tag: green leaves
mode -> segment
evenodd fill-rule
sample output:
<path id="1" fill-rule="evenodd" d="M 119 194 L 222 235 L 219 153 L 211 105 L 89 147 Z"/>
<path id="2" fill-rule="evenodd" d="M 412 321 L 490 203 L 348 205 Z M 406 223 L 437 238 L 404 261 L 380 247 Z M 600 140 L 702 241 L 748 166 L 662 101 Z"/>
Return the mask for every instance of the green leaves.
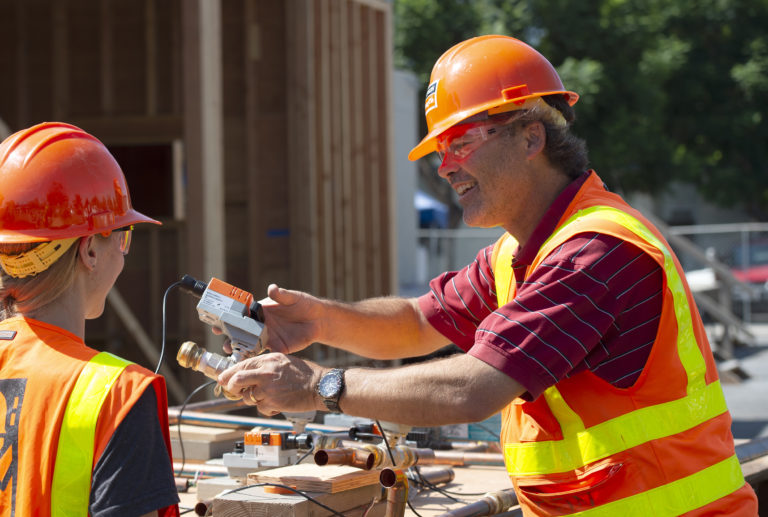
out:
<path id="1" fill-rule="evenodd" d="M 768 35 L 768 1 L 764 0 L 448 0 L 395 0 L 395 39 L 398 62 L 419 73 L 425 85 L 435 60 L 453 44 L 478 34 L 503 33 L 523 39 L 543 53 L 557 69 L 566 87 L 580 93 L 575 132 L 587 139 L 592 165 L 614 190 L 659 192 L 675 181 L 693 182 L 705 196 L 725 206 L 742 207 L 757 219 L 768 219 Z"/>

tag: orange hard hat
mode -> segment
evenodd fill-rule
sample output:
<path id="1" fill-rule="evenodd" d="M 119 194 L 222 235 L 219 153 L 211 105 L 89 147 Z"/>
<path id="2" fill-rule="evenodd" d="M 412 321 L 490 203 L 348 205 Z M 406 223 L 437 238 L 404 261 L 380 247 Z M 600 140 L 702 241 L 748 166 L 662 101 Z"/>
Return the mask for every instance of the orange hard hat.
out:
<path id="1" fill-rule="evenodd" d="M 447 129 L 476 114 L 487 111 L 491 114 L 521 108 L 528 99 L 536 99 L 546 95 L 563 94 L 571 106 L 578 100 L 578 94 L 566 90 L 551 63 L 537 51 L 525 43 L 512 37 L 497 35 L 488 35 L 473 38 L 453 46 L 440 57 L 433 68 L 424 106 L 429 134 L 409 153 L 409 160 L 416 160 L 436 150 L 435 138 Z"/>
<path id="2" fill-rule="evenodd" d="M 79 237 L 112 230 L 140 222 L 161 223 L 136 211 L 132 207 L 124 174 L 115 160 L 106 148 L 97 138 L 74 126 L 62 123 L 43 123 L 13 134 L 0 144 L 0 243 L 38 242 Z"/>

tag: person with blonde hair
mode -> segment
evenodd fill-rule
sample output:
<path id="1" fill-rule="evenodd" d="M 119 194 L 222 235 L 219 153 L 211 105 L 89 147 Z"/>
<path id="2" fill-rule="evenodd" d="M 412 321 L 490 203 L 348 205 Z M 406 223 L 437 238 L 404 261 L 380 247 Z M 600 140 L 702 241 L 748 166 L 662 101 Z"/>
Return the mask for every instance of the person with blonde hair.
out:
<path id="1" fill-rule="evenodd" d="M 105 146 L 97 138 L 74 126 L 62 123 L 43 123 L 15 133 L 0 144 L 0 378 L 0 517 L 27 516 L 179 516 L 177 493 L 173 477 L 167 417 L 167 397 L 164 378 L 114 355 L 91 348 L 85 344 L 85 321 L 102 315 L 107 295 L 122 270 L 130 246 L 134 223 L 161 223 L 133 210 L 124 174 Z"/>

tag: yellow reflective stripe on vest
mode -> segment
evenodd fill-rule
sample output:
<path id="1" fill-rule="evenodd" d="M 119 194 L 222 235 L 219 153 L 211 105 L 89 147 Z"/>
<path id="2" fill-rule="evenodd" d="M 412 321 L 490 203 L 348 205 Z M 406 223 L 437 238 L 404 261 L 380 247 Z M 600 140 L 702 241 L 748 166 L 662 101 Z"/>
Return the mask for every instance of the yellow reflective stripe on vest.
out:
<path id="1" fill-rule="evenodd" d="M 554 385 L 545 390 L 543 394 L 547 402 L 548 407 L 557 420 L 561 428 L 561 431 L 564 436 L 573 436 L 580 432 L 584 431 L 585 427 L 581 418 L 567 404 L 559 391 Z"/>
<path id="2" fill-rule="evenodd" d="M 661 517 L 673 517 L 681 515 L 693 509 L 700 508 L 730 494 L 745 485 L 738 458 L 734 455 L 729 458 L 686 477 L 646 491 L 584 511 L 568 515 L 582 517 L 644 517 L 648 516 Z"/>
<path id="3" fill-rule="evenodd" d="M 96 426 L 102 405 L 114 383 L 130 362 L 105 352 L 101 352 L 92 358 L 82 370 L 70 395 L 62 422 L 57 449 L 51 493 L 51 517 L 82 517 L 88 515 L 88 510 L 93 462 Z"/>
<path id="4" fill-rule="evenodd" d="M 597 206 L 575 213 L 543 244 L 542 249 L 561 231 L 571 224 L 584 224 L 588 229 L 590 220 L 609 220 L 620 224 L 660 250 L 664 256 L 664 269 L 668 288 L 673 294 L 678 331 L 677 338 L 677 352 L 688 376 L 687 395 L 679 399 L 639 409 L 585 429 L 583 421 L 569 406 L 555 386 L 546 389 L 544 395 L 551 410 L 561 426 L 563 440 L 504 444 L 505 461 L 510 475 L 517 476 L 568 472 L 592 462 L 650 441 L 682 432 L 719 415 L 727 410 L 719 381 L 706 386 L 704 378 L 706 364 L 695 338 L 686 292 L 671 255 L 662 242 L 639 221 L 628 214 L 612 207 Z M 499 305 L 507 301 L 499 298 Z"/>
<path id="5" fill-rule="evenodd" d="M 635 218 L 624 212 L 615 208 L 603 206 L 595 206 L 578 212 L 571 217 L 562 225 L 561 230 L 572 223 L 584 223 L 592 219 L 606 219 L 618 223 L 661 251 L 664 256 L 664 270 L 667 281 L 667 286 L 673 295 L 676 318 L 678 327 L 677 338 L 677 347 L 679 356 L 688 377 L 687 389 L 689 393 L 703 387 L 705 383 L 706 364 L 695 338 L 687 294 L 671 254 L 667 248 L 648 228 Z M 546 241 L 551 240 L 557 232 Z"/>
<path id="6" fill-rule="evenodd" d="M 492 264 L 494 272 L 494 276 L 497 300 L 500 307 L 508 301 L 510 288 L 512 284 L 514 273 L 511 264 L 513 253 L 516 248 L 518 243 L 508 232 L 502 239 L 499 245 L 499 249 L 494 251 L 495 255 L 495 259 Z M 499 261 L 500 257 L 505 266 L 501 269 L 497 269 L 495 264 Z"/>
<path id="7" fill-rule="evenodd" d="M 653 440 L 662 438 L 682 432 L 719 415 L 727 411 L 719 380 L 694 393 L 677 400 L 638 409 L 585 429 L 573 435 L 564 435 L 563 440 L 503 444 L 505 461 L 510 476 L 520 476 L 568 472 L 590 463 Z"/>

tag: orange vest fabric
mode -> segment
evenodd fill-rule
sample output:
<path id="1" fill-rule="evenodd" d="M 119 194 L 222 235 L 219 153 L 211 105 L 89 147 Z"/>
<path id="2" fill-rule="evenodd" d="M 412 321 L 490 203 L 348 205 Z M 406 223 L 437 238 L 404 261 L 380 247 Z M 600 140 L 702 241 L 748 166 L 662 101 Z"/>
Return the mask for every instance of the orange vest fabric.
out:
<path id="1" fill-rule="evenodd" d="M 751 487 L 745 483 L 735 454 L 728 413 L 703 325 L 679 264 L 663 237 L 649 222 L 617 196 L 606 191 L 597 175 L 592 172 L 527 270 L 526 278 L 554 248 L 580 232 L 601 232 L 629 241 L 653 257 L 665 272 L 664 296 L 658 334 L 643 372 L 633 387 L 621 390 L 586 370 L 556 384 L 531 403 L 518 397 L 502 411 L 502 440 L 507 468 L 526 516 L 576 515 L 623 516 L 730 515 L 757 516 L 757 499 Z M 494 246 L 493 264 L 499 307 L 515 297 L 515 280 L 510 258 L 517 245 L 507 233 Z"/>
<path id="2" fill-rule="evenodd" d="M 0 447 L 0 517 L 45 516 L 51 515 L 51 490 L 60 428 L 70 394 L 83 368 L 98 352 L 86 346 L 81 339 L 65 330 L 36 320 L 17 317 L 0 322 Z M 91 468 L 95 466 L 116 429 L 146 389 L 152 386 L 157 398 L 158 416 L 170 457 L 170 439 L 168 430 L 167 399 L 164 379 L 135 364 L 130 364 L 119 376 L 102 404 L 96 425 L 93 461 Z M 178 507 L 174 505 L 159 512 L 162 517 L 178 515 Z"/>

